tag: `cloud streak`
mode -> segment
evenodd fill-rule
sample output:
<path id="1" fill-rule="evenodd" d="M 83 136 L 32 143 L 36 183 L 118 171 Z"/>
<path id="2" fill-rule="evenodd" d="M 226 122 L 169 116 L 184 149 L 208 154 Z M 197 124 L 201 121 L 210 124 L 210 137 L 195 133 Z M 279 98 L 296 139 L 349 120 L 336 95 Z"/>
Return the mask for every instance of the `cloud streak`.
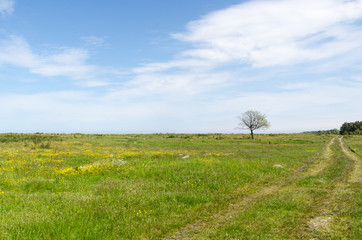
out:
<path id="1" fill-rule="evenodd" d="M 78 48 L 61 48 L 54 51 L 42 54 L 38 54 L 33 51 L 29 45 L 23 38 L 16 36 L 10 36 L 0 41 L 0 65 L 8 65 L 25 68 L 29 69 L 30 73 L 36 74 L 47 77 L 63 76 L 76 81 L 80 84 L 90 86 L 99 86 L 108 84 L 103 80 L 99 80 L 99 75 L 115 72 L 110 69 L 103 68 L 103 69 L 95 65 L 87 64 L 87 60 L 89 59 L 89 54 L 86 49 Z"/>
<path id="2" fill-rule="evenodd" d="M 351 1 L 333 0 L 307 0 L 303 1 L 287 0 L 281 0 L 265 1 L 257 0 L 232 6 L 226 9 L 210 13 L 199 20 L 191 22 L 187 25 L 185 32 L 172 35 L 175 39 L 192 44 L 194 48 L 180 53 L 178 59 L 169 62 L 148 64 L 135 70 L 140 71 L 162 71 L 176 67 L 183 68 L 188 67 L 192 68 L 193 62 L 202 65 L 218 66 L 226 63 L 231 64 L 247 64 L 257 68 L 301 63 L 329 58 L 347 53 L 361 47 L 362 28 L 354 23 L 362 18 L 362 0 Z"/>

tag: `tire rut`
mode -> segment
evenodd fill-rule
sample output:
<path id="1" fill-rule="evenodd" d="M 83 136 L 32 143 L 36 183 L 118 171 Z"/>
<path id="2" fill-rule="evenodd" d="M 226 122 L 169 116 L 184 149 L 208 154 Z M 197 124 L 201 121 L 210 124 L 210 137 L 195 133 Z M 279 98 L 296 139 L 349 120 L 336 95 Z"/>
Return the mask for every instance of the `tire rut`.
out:
<path id="1" fill-rule="evenodd" d="M 316 230 L 325 235 L 323 236 L 328 238 L 329 234 L 333 234 L 338 236 L 343 237 L 343 233 L 340 230 L 341 226 L 345 224 L 346 219 L 339 219 L 335 212 L 338 208 L 338 204 L 342 196 L 346 194 L 350 194 L 350 183 L 361 182 L 361 162 L 354 154 L 347 150 L 343 142 L 343 136 L 338 138 L 339 146 L 340 149 L 348 160 L 352 162 L 354 169 L 346 171 L 343 178 L 339 181 L 334 184 L 334 188 L 331 191 L 329 195 L 323 202 L 319 203 L 320 207 L 318 210 L 319 214 L 316 216 L 310 219 L 308 223 L 310 230 Z"/>
<path id="2" fill-rule="evenodd" d="M 310 176 L 315 176 L 319 174 L 326 169 L 328 165 L 330 165 L 332 161 L 331 157 L 332 153 L 331 147 L 333 144 L 336 138 L 337 137 L 333 137 L 326 146 L 320 161 L 308 172 L 310 172 Z"/>
<path id="3" fill-rule="evenodd" d="M 343 140 L 343 135 L 340 139 L 339 137 L 339 144 L 342 150 L 346 157 L 352 160 L 354 167 L 353 165 L 353 169 L 348 179 L 348 182 L 353 183 L 361 183 L 362 181 L 362 161 L 349 149 L 347 149 L 345 145 L 342 140 Z"/>
<path id="4" fill-rule="evenodd" d="M 246 209 L 251 206 L 253 202 L 263 198 L 274 194 L 278 192 L 289 184 L 300 178 L 304 176 L 313 176 L 318 174 L 328 167 L 331 163 L 331 147 L 334 142 L 336 137 L 334 137 L 329 141 L 324 150 L 322 157 L 318 164 L 314 165 L 309 169 L 308 168 L 311 164 L 309 163 L 301 168 L 300 167 L 301 171 L 297 171 L 291 178 L 285 181 L 275 184 L 271 186 L 265 187 L 260 190 L 233 203 L 230 203 L 228 207 L 212 215 L 206 219 L 201 219 L 189 224 L 178 230 L 173 234 L 162 239 L 164 240 L 179 240 L 196 239 L 192 236 L 194 236 L 201 232 L 208 227 L 212 225 L 212 229 L 216 229 L 226 223 L 242 210 Z M 303 172 L 306 168 L 308 171 Z"/>
<path id="5" fill-rule="evenodd" d="M 206 220 L 198 220 L 195 222 L 184 227 L 176 232 L 174 235 L 164 238 L 164 240 L 178 240 L 193 239 L 192 234 L 199 232 L 206 227 L 212 225 L 215 230 L 221 225 L 225 223 L 233 217 L 237 213 L 241 210 L 247 208 L 253 202 L 263 197 L 276 193 L 279 189 L 288 183 L 279 183 L 281 184 L 274 185 L 270 187 L 261 189 L 261 190 L 242 199 L 242 200 L 235 203 L 231 203 L 228 208 L 222 210 L 214 214 Z"/>

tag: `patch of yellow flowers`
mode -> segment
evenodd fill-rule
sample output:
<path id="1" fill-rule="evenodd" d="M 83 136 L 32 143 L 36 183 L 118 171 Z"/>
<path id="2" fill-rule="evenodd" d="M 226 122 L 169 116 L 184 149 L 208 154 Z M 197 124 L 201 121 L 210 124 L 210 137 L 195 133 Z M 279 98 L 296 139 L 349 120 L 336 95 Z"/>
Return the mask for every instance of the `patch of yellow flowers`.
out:
<path id="1" fill-rule="evenodd" d="M 125 164 L 125 161 L 121 160 L 114 160 L 112 161 L 98 161 L 91 164 L 85 165 L 78 167 L 69 167 L 58 170 L 57 172 L 63 175 L 72 175 L 97 173 L 103 171 L 105 171 L 118 166 Z"/>

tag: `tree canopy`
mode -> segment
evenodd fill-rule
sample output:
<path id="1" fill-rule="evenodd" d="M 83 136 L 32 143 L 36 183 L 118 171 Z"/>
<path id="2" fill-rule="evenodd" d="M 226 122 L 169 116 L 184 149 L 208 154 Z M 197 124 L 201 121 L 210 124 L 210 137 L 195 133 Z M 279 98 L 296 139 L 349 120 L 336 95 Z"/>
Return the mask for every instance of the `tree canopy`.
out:
<path id="1" fill-rule="evenodd" d="M 257 111 L 250 110 L 245 112 L 240 116 L 238 117 L 240 120 L 239 127 L 237 128 L 242 129 L 249 129 L 251 132 L 251 136 L 253 140 L 254 138 L 254 130 L 261 129 L 269 128 L 270 127 L 270 123 L 267 120 L 265 115 Z"/>
<path id="2" fill-rule="evenodd" d="M 362 133 L 362 121 L 358 121 L 354 122 L 347 122 L 343 123 L 343 124 L 340 129 L 340 134 L 343 135 L 351 134 L 356 135 L 361 135 Z"/>

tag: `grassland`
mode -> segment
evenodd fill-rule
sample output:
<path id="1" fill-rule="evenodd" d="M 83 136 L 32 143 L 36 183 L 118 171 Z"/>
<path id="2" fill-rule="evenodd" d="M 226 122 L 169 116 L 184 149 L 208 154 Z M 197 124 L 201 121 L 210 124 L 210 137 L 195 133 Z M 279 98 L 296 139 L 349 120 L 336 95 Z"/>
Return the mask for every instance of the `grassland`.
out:
<path id="1" fill-rule="evenodd" d="M 169 134 L 137 135 L 27 134 L 0 134 L 0 239 L 314 239 L 362 239 L 361 184 L 359 180 L 360 172 L 358 165 L 361 160 L 362 140 L 360 136 L 346 137 L 339 142 L 340 136 L 331 135 L 295 134 L 257 135 L 254 142 L 246 135 L 197 134 L 193 135 Z"/>

